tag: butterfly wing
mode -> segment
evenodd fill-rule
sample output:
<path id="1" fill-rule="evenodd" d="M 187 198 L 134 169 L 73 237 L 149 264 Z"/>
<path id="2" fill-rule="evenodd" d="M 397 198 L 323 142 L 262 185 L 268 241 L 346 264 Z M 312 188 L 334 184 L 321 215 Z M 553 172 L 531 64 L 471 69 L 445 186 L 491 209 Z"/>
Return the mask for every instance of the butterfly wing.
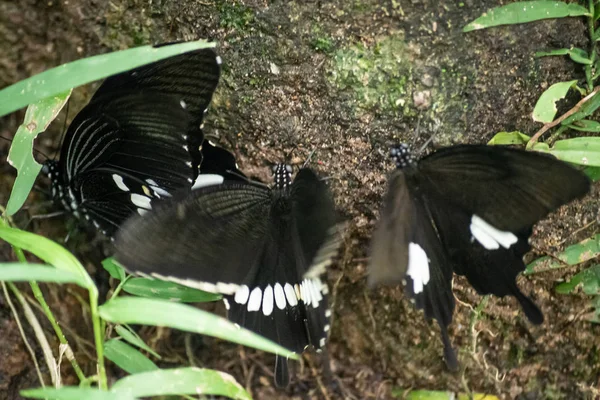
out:
<path id="1" fill-rule="evenodd" d="M 447 328 L 451 321 L 454 308 L 454 300 L 451 289 L 452 266 L 440 240 L 428 205 L 413 178 L 398 170 L 392 174 L 380 220 L 373 236 L 371 251 L 371 260 L 369 268 L 369 284 L 396 282 L 401 279 L 406 279 L 406 289 L 418 309 L 422 309 L 427 319 L 435 319 L 440 327 L 446 363 L 450 369 L 456 370 L 458 366 L 457 360 L 448 335 Z"/>
<path id="2" fill-rule="evenodd" d="M 171 57 L 124 72 L 107 78 L 93 96 L 91 102 L 102 101 L 106 98 L 114 97 L 116 93 L 125 92 L 141 92 L 145 91 L 154 92 L 173 97 L 183 103 L 183 107 L 193 116 L 194 125 L 199 127 L 202 122 L 204 114 L 210 103 L 213 94 L 219 81 L 221 61 L 213 49 L 200 49 Z"/>
<path id="3" fill-rule="evenodd" d="M 186 142 L 186 132 L 191 123 L 189 113 L 174 99 L 157 95 L 148 98 L 138 93 L 114 98 L 102 104 L 96 103 L 86 106 L 77 116 L 67 131 L 59 164 L 60 174 L 54 184 L 61 192 L 59 196 L 71 211 L 92 221 L 109 236 L 133 211 L 150 209 L 150 203 L 153 199 L 170 195 L 175 190 L 190 186 L 196 172 L 192 165 Z"/>
<path id="4" fill-rule="evenodd" d="M 430 196 L 437 226 L 456 273 L 464 275 L 480 294 L 511 295 L 517 298 L 530 321 L 538 324 L 543 322 L 543 315 L 537 306 L 519 290 L 515 282 L 517 275 L 526 268 L 521 258 L 530 248 L 528 240 L 533 224 L 561 205 L 584 195 L 589 189 L 589 181 L 586 176 L 567 164 L 546 155 L 519 150 L 492 146 L 458 146 L 437 152 L 419 162 L 419 174 L 423 191 Z"/>

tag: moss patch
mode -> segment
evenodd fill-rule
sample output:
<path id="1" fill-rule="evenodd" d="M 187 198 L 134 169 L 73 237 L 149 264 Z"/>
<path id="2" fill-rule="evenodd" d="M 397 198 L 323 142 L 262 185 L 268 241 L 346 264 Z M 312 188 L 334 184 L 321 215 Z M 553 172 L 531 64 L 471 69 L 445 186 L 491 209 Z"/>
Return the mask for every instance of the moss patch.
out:
<path id="1" fill-rule="evenodd" d="M 366 111 L 374 111 L 382 113 L 406 114 L 408 110 L 408 93 L 407 86 L 411 72 L 411 66 L 407 54 L 407 47 L 402 37 L 398 35 L 386 37 L 370 46 L 366 46 L 361 43 L 351 45 L 334 52 L 330 73 L 328 75 L 329 82 L 337 89 L 347 93 L 357 112 Z"/>

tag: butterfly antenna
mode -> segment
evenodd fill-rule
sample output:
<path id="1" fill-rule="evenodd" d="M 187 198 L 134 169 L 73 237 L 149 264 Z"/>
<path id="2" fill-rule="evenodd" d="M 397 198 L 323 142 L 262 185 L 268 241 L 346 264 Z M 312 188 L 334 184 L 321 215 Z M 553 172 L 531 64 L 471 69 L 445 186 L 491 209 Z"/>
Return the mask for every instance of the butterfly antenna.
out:
<path id="1" fill-rule="evenodd" d="M 419 155 L 423 153 L 423 152 L 432 141 L 435 135 L 436 134 L 432 134 L 427 140 L 419 149 L 417 153 Z"/>
<path id="2" fill-rule="evenodd" d="M 309 154 L 309 155 L 304 163 L 303 162 L 302 168 L 305 168 L 310 162 L 312 157 L 316 151 L 316 149 L 313 149 Z"/>

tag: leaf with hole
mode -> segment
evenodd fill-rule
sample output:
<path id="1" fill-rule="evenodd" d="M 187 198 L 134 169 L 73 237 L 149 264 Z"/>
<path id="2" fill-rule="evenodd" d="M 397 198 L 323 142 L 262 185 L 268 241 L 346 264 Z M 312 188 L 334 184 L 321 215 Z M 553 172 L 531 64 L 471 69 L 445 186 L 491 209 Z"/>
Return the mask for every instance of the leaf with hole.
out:
<path id="1" fill-rule="evenodd" d="M 58 94 L 81 85 L 169 57 L 202 48 L 215 47 L 215 44 L 199 40 L 200 41 L 185 42 L 157 47 L 145 46 L 94 56 L 61 65 L 26 79 L 0 90 L 0 117 L 41 100 Z"/>
<path id="2" fill-rule="evenodd" d="M 562 140 L 555 142 L 553 147 L 549 147 L 546 143 L 535 143 L 532 148 L 533 150 L 553 155 L 560 160 L 575 164 L 587 166 L 600 166 L 600 137 L 579 137 L 575 138 Z"/>
<path id="3" fill-rule="evenodd" d="M 119 336 L 129 343 L 141 349 L 146 351 L 156 358 L 161 359 L 160 355 L 150 348 L 136 333 L 125 326 L 120 325 L 116 325 L 115 330 Z"/>
<path id="4" fill-rule="evenodd" d="M 104 345 L 105 356 L 126 372 L 132 374 L 157 370 L 158 368 L 155 363 L 136 349 L 123 341 L 116 339 L 109 339 Z"/>
<path id="5" fill-rule="evenodd" d="M 514 131 L 510 132 L 500 132 L 495 135 L 488 143 L 488 145 L 525 145 L 530 140 L 530 136 L 524 134 L 518 131 Z"/>
<path id="6" fill-rule="evenodd" d="M 206 292 L 170 282 L 160 280 L 144 278 L 130 278 L 123 286 L 123 290 L 127 293 L 142 297 L 155 298 L 181 302 L 207 302 L 216 301 L 222 299 L 221 295 Z"/>
<path id="7" fill-rule="evenodd" d="M 485 13 L 481 16 L 464 27 L 462 32 L 467 32 L 501 25 L 525 23 L 545 19 L 589 15 L 588 9 L 577 4 L 554 1 L 541 0 L 539 1 L 519 1 L 502 6 L 494 8 Z"/>
<path id="8" fill-rule="evenodd" d="M 591 295 L 600 295 L 600 265 L 596 264 L 583 271 L 582 271 L 575 275 L 568 281 L 557 285 L 556 292 L 560 294 L 569 294 L 575 291 L 577 287 L 581 286 L 584 294 Z"/>
<path id="9" fill-rule="evenodd" d="M 43 99 L 29 106 L 26 112 L 24 120 L 18 129 L 13 139 L 7 159 L 8 163 L 17 170 L 17 174 L 6 209 L 6 215 L 11 216 L 17 212 L 25 202 L 43 165 L 36 162 L 33 156 L 33 143 L 38 134 L 46 130 L 49 125 L 54 119 L 63 107 L 70 95 L 70 90 L 52 97 Z"/>
<path id="10" fill-rule="evenodd" d="M 164 326 L 191 332 L 208 335 L 280 355 L 294 359 L 298 359 L 298 355 L 266 339 L 223 318 L 187 305 L 164 300 L 132 297 L 121 297 L 111 300 L 99 308 L 99 313 L 102 318 L 113 323 Z"/>
<path id="11" fill-rule="evenodd" d="M 559 82 L 552 85 L 541 94 L 535 106 L 531 117 L 536 121 L 546 123 L 552 122 L 554 119 L 557 112 L 556 102 L 564 98 L 569 90 L 578 80 L 570 80 L 572 81 Z"/>
<path id="12" fill-rule="evenodd" d="M 187 368 L 167 369 L 130 375 L 116 382 L 112 389 L 118 393 L 129 393 L 137 397 L 176 395 L 223 396 L 240 400 L 252 400 L 251 396 L 231 375 L 214 370 L 189 367 Z"/>
<path id="13" fill-rule="evenodd" d="M 554 257 L 546 256 L 538 258 L 529 264 L 525 269 L 524 274 L 527 275 L 546 271 L 579 264 L 600 256 L 600 233 L 592 237 L 584 240 L 580 242 L 567 247 L 564 251 L 559 253 Z"/>

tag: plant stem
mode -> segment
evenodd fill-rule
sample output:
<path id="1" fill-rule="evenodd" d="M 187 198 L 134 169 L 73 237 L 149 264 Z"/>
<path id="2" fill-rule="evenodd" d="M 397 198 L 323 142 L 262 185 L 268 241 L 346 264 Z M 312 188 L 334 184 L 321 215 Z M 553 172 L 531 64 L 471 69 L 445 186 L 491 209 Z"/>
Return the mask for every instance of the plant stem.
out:
<path id="1" fill-rule="evenodd" d="M 595 9 L 594 0 L 588 0 L 588 7 L 591 15 L 588 18 L 588 26 L 590 41 L 589 55 L 590 55 L 591 64 L 585 66 L 585 70 L 586 80 L 588 88 L 588 92 L 592 92 L 594 85 L 593 79 L 594 71 L 591 70 L 594 68 L 596 57 L 595 35 L 596 36 L 594 19 Z"/>
<path id="2" fill-rule="evenodd" d="M 80 382 L 84 380 L 85 376 L 73 354 L 72 350 L 61 328 L 47 303 L 37 282 L 31 280 L 29 283 L 32 289 L 34 296 L 42 308 L 46 316 L 53 328 L 61 344 L 68 347 L 65 354 L 69 360 Z M 22 249 L 12 246 L 17 258 L 21 262 L 26 263 L 27 261 Z"/>
<path id="3" fill-rule="evenodd" d="M 99 378 L 98 383 L 101 390 L 108 390 L 106 371 L 104 362 L 103 345 L 103 326 L 101 323 L 98 312 L 98 293 L 95 286 L 89 289 L 90 304 L 90 308 L 94 334 L 94 338 L 97 354 L 97 370 Z"/>

